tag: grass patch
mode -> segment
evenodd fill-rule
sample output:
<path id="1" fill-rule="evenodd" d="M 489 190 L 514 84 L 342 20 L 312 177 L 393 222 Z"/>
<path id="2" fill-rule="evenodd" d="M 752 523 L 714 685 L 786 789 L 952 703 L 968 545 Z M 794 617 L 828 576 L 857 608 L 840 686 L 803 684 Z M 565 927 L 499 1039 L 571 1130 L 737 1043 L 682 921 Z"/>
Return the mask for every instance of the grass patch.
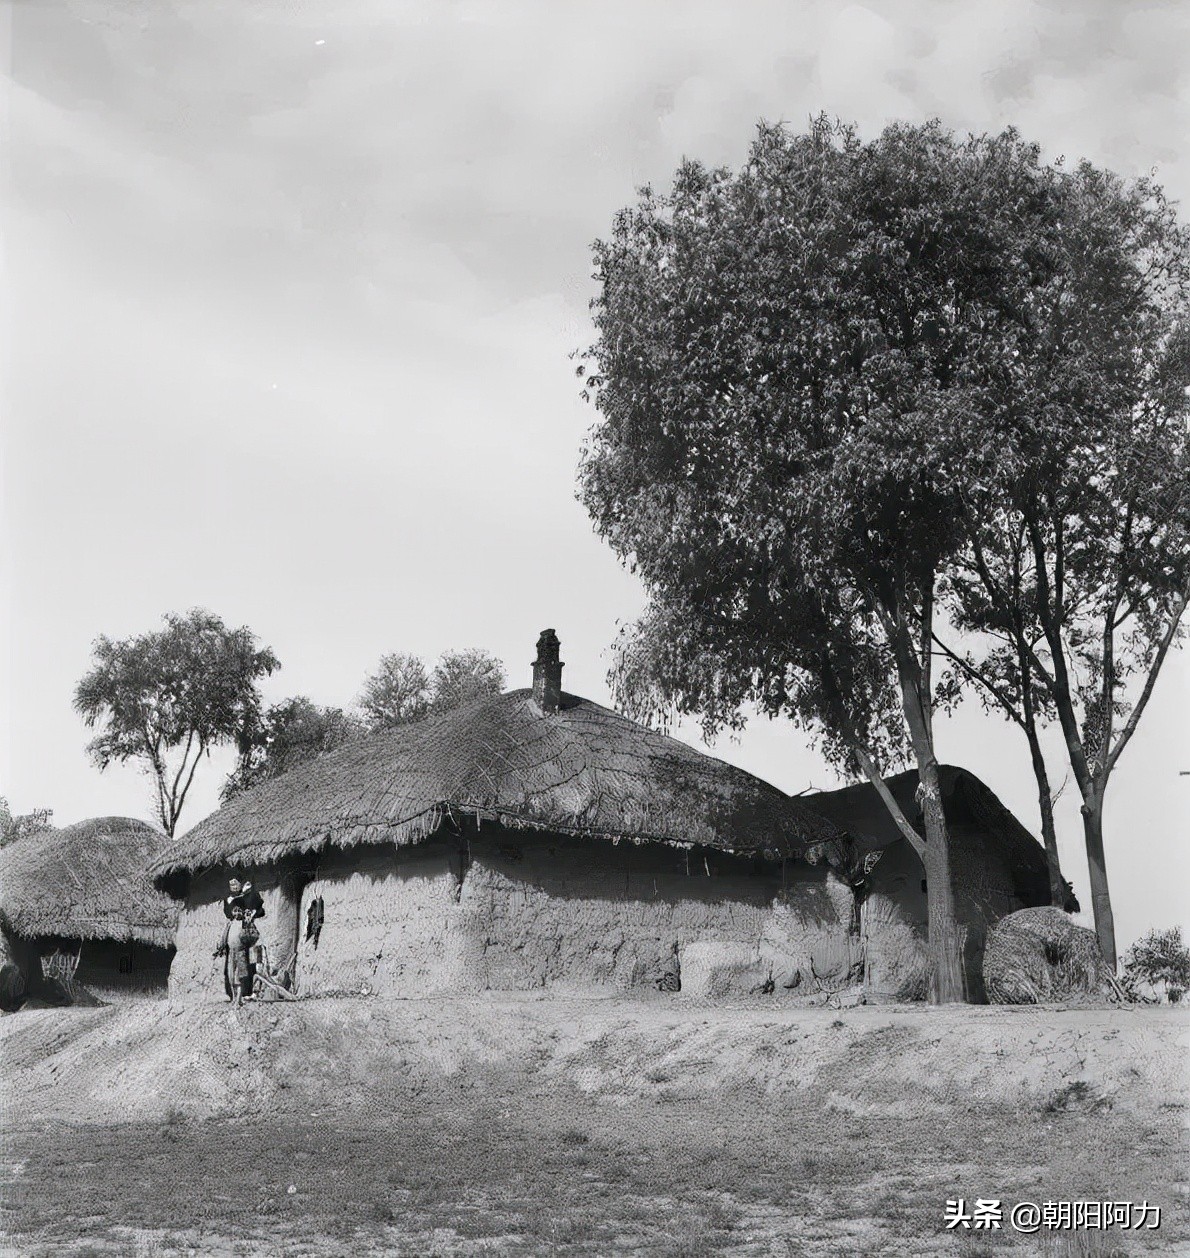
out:
<path id="1" fill-rule="evenodd" d="M 153 1124 L 31 1126 L 6 1133 L 6 1157 L 26 1163 L 4 1192 L 8 1233 L 22 1252 L 57 1253 L 83 1235 L 102 1258 L 129 1252 L 127 1228 L 161 1234 L 163 1249 L 256 1253 L 265 1245 L 299 1247 L 305 1255 L 476 1252 L 597 1256 L 609 1254 L 714 1255 L 752 1247 L 758 1253 L 902 1255 L 950 1244 L 960 1258 L 994 1258 L 1012 1247 L 1004 1237 L 946 1237 L 943 1222 L 946 1198 L 989 1196 L 1005 1200 L 1146 1198 L 1163 1203 L 1162 1242 L 1175 1244 L 1188 1234 L 1172 1183 L 1181 1143 L 1179 1116 L 1155 1111 L 1143 1128 L 1156 1138 L 1138 1142 L 1136 1118 L 1096 1110 L 1086 1089 L 1062 1089 L 1052 1107 L 971 1106 L 912 1118 L 855 1117 L 824 1108 L 816 1095 L 798 1098 L 776 1114 L 764 1098 L 731 1097 L 611 1107 L 557 1091 L 526 1095 L 512 1078 L 503 1093 L 469 1099 L 441 1091 L 391 1115 L 261 1115 L 245 1120 L 196 1121 L 172 1114 Z M 1046 1250 L 1047 1258 L 1112 1258 L 1111 1237 L 1077 1233 L 1060 1241 L 1099 1247 Z"/>

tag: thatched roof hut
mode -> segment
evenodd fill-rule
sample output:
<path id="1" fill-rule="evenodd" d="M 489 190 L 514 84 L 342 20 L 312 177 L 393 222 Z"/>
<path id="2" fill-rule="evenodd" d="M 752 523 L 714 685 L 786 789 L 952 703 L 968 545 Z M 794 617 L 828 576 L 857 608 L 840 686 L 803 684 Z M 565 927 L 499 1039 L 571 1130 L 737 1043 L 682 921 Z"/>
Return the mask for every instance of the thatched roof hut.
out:
<path id="1" fill-rule="evenodd" d="M 219 999 L 221 989 L 210 958 L 229 875 L 249 875 L 263 899 L 265 945 L 303 994 L 364 991 L 405 996 L 441 991 L 522 990 L 554 984 L 580 989 L 589 984 L 702 992 L 831 990 L 871 975 L 869 987 L 900 995 L 919 987 L 925 903 L 918 858 L 885 853 L 862 915 L 857 906 L 867 887 L 853 876 L 857 849 L 896 843 L 880 813 L 865 810 L 864 788 L 799 801 L 739 769 L 562 689 L 559 643 L 549 629 L 540 636 L 532 687 L 495 696 L 418 723 L 354 741 L 237 797 L 161 854 L 151 869 L 157 886 L 185 900 L 170 988 L 177 997 Z M 1018 826 L 1003 809 L 987 853 L 982 821 L 970 831 L 968 873 L 980 904 L 970 906 L 973 941 L 999 913 L 1024 906 L 1003 866 L 1013 863 Z M 957 798 L 987 812 L 990 793 L 962 770 L 947 770 L 949 816 Z M 912 797 L 913 785 L 894 778 L 894 790 Z"/>
<path id="2" fill-rule="evenodd" d="M 790 858 L 843 840 L 837 825 L 749 774 L 578 696 L 562 692 L 558 637 L 547 630 L 540 636 L 531 687 L 484 699 L 437 717 L 355 741 L 243 794 L 195 827 L 152 867 L 157 884 L 185 901 L 170 984 L 174 995 L 219 998 L 209 959 L 229 874 L 249 874 L 264 898 L 263 931 L 272 957 L 296 959 L 296 987 L 304 993 L 365 990 L 405 995 L 447 990 L 524 989 L 548 984 L 642 986 L 675 981 L 678 953 L 692 942 L 753 953 L 761 947 L 783 882 L 798 882 L 810 905 L 804 917 L 820 935 L 835 929 L 826 868 Z"/>
<path id="3" fill-rule="evenodd" d="M 169 850 L 170 842 L 163 834 L 141 821 L 120 817 L 89 819 L 64 828 L 33 831 L 0 850 L 0 923 L 8 933 L 25 938 L 48 937 L 139 942 L 165 948 L 172 944 L 178 913 L 178 905 L 154 886 L 146 871 L 149 864 Z"/>
<path id="4" fill-rule="evenodd" d="M 840 833 L 833 822 L 753 776 L 577 695 L 561 694 L 556 710 L 543 712 L 530 688 L 482 700 L 434 718 L 357 740 L 239 796 L 162 853 L 152 869 L 159 885 L 178 892 L 186 874 L 217 866 L 260 866 L 300 853 L 373 844 L 413 845 L 460 818 L 576 838 L 703 847 L 741 854 L 767 853 L 772 857 L 793 856 Z"/>
<path id="5" fill-rule="evenodd" d="M 180 907 L 153 885 L 146 867 L 170 845 L 167 837 L 141 821 L 119 817 L 90 819 L 65 828 L 31 831 L 0 850 L 0 1007 L 13 1010 L 29 995 L 57 1000 L 90 999 L 90 989 L 118 992 L 165 990 Z"/>

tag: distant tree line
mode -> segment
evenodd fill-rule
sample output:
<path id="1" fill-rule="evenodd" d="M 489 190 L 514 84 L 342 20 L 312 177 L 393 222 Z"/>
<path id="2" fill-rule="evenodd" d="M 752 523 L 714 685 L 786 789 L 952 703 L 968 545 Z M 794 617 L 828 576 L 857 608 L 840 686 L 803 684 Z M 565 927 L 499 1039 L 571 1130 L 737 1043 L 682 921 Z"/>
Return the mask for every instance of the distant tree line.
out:
<path id="1" fill-rule="evenodd" d="M 243 730 L 238 741 L 239 758 L 236 768 L 222 786 L 221 799 L 226 802 L 237 794 L 363 735 L 410 724 L 502 691 L 507 681 L 503 663 L 480 649 L 444 653 L 431 669 L 417 656 L 399 652 L 383 656 L 375 670 L 366 677 L 355 710 L 319 705 L 303 695 L 269 707 L 259 722 Z"/>

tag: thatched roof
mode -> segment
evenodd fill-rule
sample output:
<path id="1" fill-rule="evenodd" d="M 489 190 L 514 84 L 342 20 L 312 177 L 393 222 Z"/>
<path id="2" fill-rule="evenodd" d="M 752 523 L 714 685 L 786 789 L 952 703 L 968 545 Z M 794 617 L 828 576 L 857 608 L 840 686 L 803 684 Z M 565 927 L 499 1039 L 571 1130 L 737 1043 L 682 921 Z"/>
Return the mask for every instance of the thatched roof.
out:
<path id="1" fill-rule="evenodd" d="M 0 850 L 0 923 L 6 931 L 26 938 L 54 936 L 76 939 L 131 940 L 164 947 L 173 945 L 178 913 L 177 904 L 154 887 L 145 869 L 172 845 L 165 836 L 142 821 L 120 817 L 89 819 L 62 829 L 48 829 L 28 833 Z"/>
<path id="2" fill-rule="evenodd" d="M 527 688 L 491 697 L 431 719 L 357 740 L 249 791 L 201 822 L 157 861 L 153 870 L 159 885 L 177 886 L 171 876 L 221 865 L 263 865 L 296 853 L 373 843 L 412 844 L 431 836 L 449 816 L 580 837 L 705 846 L 736 852 L 796 855 L 810 843 L 837 837 L 837 828 L 806 806 L 747 773 L 582 698 L 563 693 L 558 710 L 543 712 Z"/>
<path id="3" fill-rule="evenodd" d="M 1036 903 L 1049 903 L 1048 873 L 1044 848 L 983 781 L 966 769 L 944 764 L 939 769 L 943 807 L 956 849 L 951 858 L 956 878 L 961 877 L 964 858 L 975 858 L 975 845 L 993 846 L 1006 867 L 1012 870 L 1021 897 Z M 903 838 L 883 802 L 871 784 L 866 783 L 804 797 L 811 806 L 851 833 L 864 850 L 882 849 Z M 915 769 L 887 778 L 887 786 L 909 820 L 923 833 L 919 809 L 914 796 L 919 782 Z"/>

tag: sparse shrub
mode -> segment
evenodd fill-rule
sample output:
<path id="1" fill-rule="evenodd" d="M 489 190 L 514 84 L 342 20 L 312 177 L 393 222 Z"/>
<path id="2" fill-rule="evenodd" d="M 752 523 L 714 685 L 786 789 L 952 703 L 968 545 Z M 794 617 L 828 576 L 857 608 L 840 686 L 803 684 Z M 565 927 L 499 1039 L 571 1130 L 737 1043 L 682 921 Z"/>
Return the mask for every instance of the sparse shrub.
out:
<path id="1" fill-rule="evenodd" d="M 1190 986 L 1190 948 L 1184 943 L 1180 926 L 1163 931 L 1154 929 L 1132 946 L 1124 956 L 1122 982 L 1129 994 L 1139 998 L 1145 986 L 1164 994 L 1169 1003 L 1179 1003 Z"/>
<path id="2" fill-rule="evenodd" d="M 1079 1108 L 1087 1107 L 1097 1109 L 1106 1107 L 1109 1103 L 1102 1098 L 1097 1098 L 1090 1084 L 1084 1080 L 1073 1080 L 1052 1094 L 1041 1107 L 1043 1113 L 1057 1113 Z"/>

